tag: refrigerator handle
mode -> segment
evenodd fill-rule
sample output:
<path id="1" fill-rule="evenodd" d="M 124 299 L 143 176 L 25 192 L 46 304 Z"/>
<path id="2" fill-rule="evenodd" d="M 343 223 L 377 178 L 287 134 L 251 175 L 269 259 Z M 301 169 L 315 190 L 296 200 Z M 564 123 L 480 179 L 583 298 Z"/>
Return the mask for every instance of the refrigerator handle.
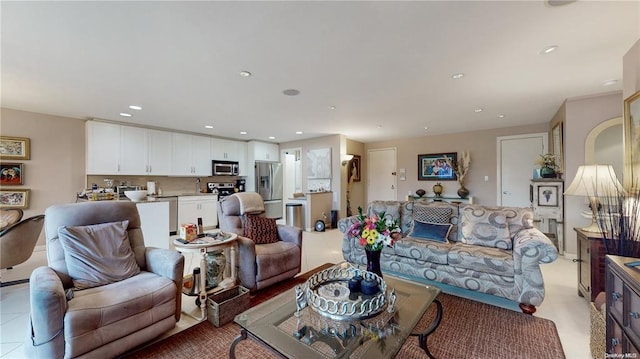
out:
<path id="1" fill-rule="evenodd" d="M 273 199 L 273 189 L 274 185 L 273 181 L 274 177 L 273 165 L 269 165 L 270 184 L 269 189 L 269 194 L 271 199 Z"/>

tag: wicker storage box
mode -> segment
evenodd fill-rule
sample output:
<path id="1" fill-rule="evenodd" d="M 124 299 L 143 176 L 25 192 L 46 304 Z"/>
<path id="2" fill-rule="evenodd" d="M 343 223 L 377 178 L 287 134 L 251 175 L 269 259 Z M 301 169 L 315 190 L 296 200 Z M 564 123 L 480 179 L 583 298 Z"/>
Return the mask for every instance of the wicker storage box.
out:
<path id="1" fill-rule="evenodd" d="M 606 331 L 605 316 L 604 309 L 602 313 L 596 308 L 593 302 L 590 302 L 590 317 L 591 321 L 590 340 L 590 345 L 591 353 L 593 358 L 604 358 L 606 354 Z"/>
<path id="2" fill-rule="evenodd" d="M 232 321 L 236 315 L 250 308 L 250 294 L 247 288 L 240 286 L 236 286 L 213 294 L 208 297 L 207 310 L 207 318 L 214 326 L 219 327 Z"/>

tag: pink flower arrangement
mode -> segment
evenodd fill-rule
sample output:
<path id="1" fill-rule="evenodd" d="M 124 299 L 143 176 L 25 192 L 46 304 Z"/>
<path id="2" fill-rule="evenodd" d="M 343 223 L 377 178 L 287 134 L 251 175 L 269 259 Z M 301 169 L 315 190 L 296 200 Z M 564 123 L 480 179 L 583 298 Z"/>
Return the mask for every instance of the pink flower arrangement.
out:
<path id="1" fill-rule="evenodd" d="M 360 244 L 367 250 L 374 251 L 381 251 L 384 245 L 392 247 L 401 236 L 397 219 L 387 218 L 384 212 L 367 217 L 362 214 L 362 208 L 358 206 L 358 214 L 356 222 L 353 223 L 347 233 L 350 238 L 356 238 Z"/>

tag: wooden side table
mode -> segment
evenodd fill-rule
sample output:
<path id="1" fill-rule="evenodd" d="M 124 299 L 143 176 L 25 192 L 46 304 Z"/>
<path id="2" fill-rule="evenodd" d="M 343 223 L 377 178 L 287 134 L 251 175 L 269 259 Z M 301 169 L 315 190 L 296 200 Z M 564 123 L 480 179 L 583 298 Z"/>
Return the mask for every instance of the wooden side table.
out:
<path id="1" fill-rule="evenodd" d="M 200 268 L 200 292 L 198 299 L 201 310 L 201 317 L 193 319 L 204 320 L 207 316 L 207 297 L 210 291 L 212 293 L 224 289 L 229 288 L 235 285 L 237 280 L 236 265 L 237 235 L 234 233 L 228 233 L 224 232 L 225 239 L 216 239 L 212 237 L 204 237 L 190 243 L 183 243 L 174 238 L 173 244 L 176 250 L 182 253 L 198 253 L 202 254 Z M 226 278 L 215 288 L 207 292 L 206 288 L 207 282 L 206 278 L 207 270 L 207 263 L 206 259 L 207 253 L 221 249 L 224 250 L 229 249 L 230 263 L 230 277 Z M 215 235 L 215 232 L 210 233 Z"/>
<path id="2" fill-rule="evenodd" d="M 578 258 L 575 260 L 578 264 L 578 295 L 586 298 L 592 302 L 599 293 L 605 290 L 605 251 L 601 234 L 596 232 L 586 232 L 578 228 L 574 228 L 577 234 L 577 252 Z"/>

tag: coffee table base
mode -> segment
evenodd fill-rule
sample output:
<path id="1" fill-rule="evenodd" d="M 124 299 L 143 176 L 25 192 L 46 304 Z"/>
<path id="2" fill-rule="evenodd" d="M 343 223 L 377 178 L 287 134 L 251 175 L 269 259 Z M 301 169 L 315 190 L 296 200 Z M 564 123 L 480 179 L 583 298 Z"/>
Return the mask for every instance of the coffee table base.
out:
<path id="1" fill-rule="evenodd" d="M 429 351 L 427 342 L 428 336 L 434 332 L 438 327 L 441 321 L 443 313 L 443 307 L 440 301 L 436 299 L 432 300 L 436 305 L 436 316 L 432 322 L 431 322 L 426 330 L 418 333 L 411 333 L 410 336 L 417 336 L 418 338 L 420 348 L 424 350 L 426 354 L 429 358 L 436 359 Z M 247 339 L 250 334 L 248 332 L 245 328 L 241 328 L 240 335 L 234 339 L 229 351 L 229 359 L 235 359 L 235 346 L 241 341 Z M 268 345 L 261 340 L 253 336 L 250 337 L 257 340 L 264 346 L 271 349 Z M 274 350 L 270 350 L 284 359 L 286 357 Z"/>
<path id="2" fill-rule="evenodd" d="M 422 332 L 418 333 L 411 333 L 410 336 L 418 336 L 419 345 L 425 352 L 429 358 L 436 359 L 430 352 L 428 348 L 427 343 L 428 336 L 434 332 L 438 327 L 441 321 L 443 312 L 443 307 L 440 301 L 436 299 L 432 300 L 436 305 L 436 316 L 427 329 Z"/>

